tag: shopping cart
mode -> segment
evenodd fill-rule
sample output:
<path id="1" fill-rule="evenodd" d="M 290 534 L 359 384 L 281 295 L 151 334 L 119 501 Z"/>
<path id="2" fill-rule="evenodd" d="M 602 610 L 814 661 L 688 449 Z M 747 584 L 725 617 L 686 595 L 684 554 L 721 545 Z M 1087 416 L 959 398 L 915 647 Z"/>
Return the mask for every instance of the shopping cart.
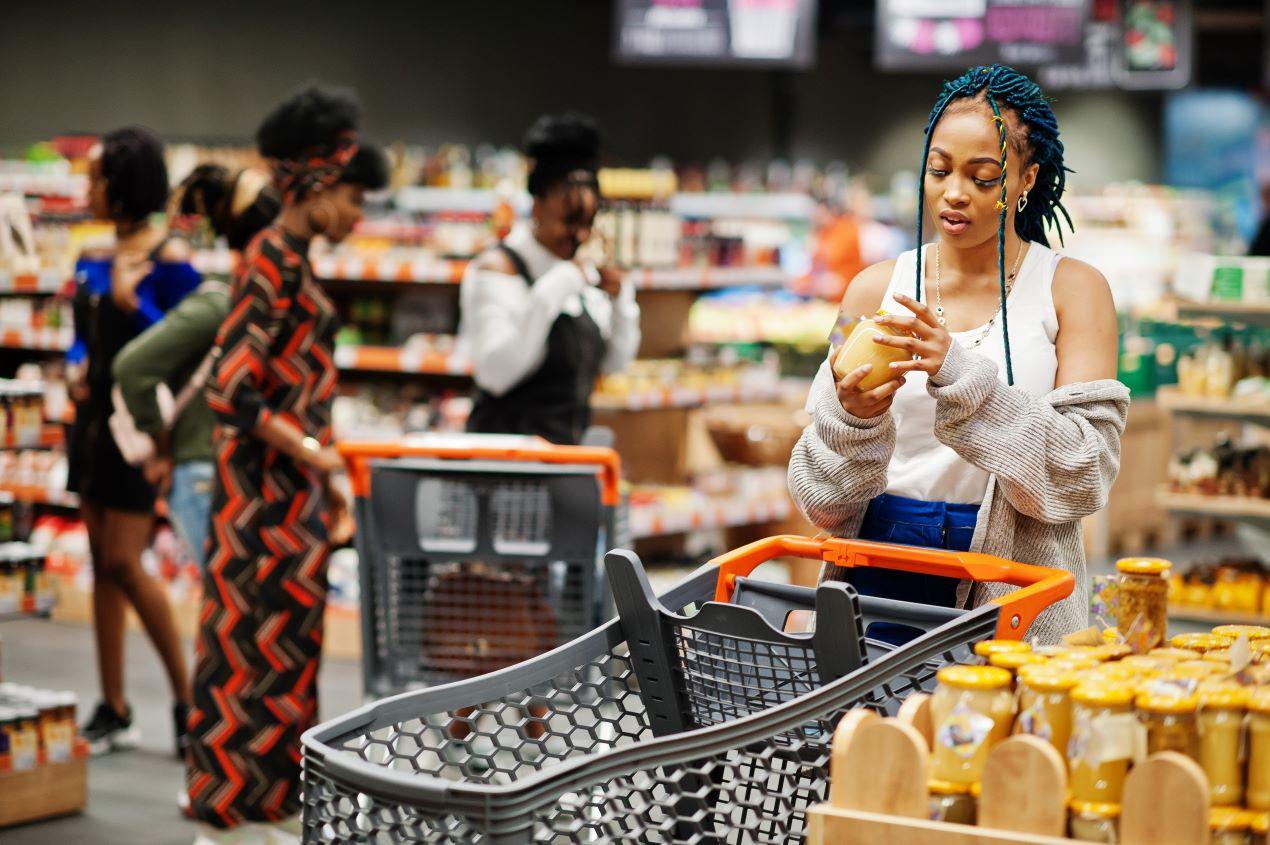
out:
<path id="1" fill-rule="evenodd" d="M 986 637 L 1020 638 L 1043 608 L 1072 592 L 1071 574 L 984 556 L 853 541 L 776 537 L 757 542 L 713 561 L 656 599 L 633 553 L 612 552 L 606 561 L 621 616 L 542 656 L 491 675 L 389 698 L 311 730 L 304 737 L 304 841 L 311 843 L 779 843 L 802 842 L 805 809 L 826 795 L 830 737 L 840 715 L 856 705 L 891 712 L 912 692 L 931 689 L 939 666 L 971 660 L 973 643 Z M 817 590 L 765 584 L 747 576 L 761 562 L 790 555 L 849 567 L 870 566 L 1015 585 L 1022 588 L 973 610 L 935 608 L 857 596 L 846 584 L 822 584 Z M 861 640 L 862 626 L 876 620 L 902 621 L 928 632 L 899 648 Z M 815 632 L 783 631 L 793 609 L 816 608 Z"/>
<path id="2" fill-rule="evenodd" d="M 524 661 L 594 629 L 602 619 L 606 595 L 599 569 L 604 550 L 623 543 L 619 503 L 619 459 L 611 448 L 556 446 L 538 438 L 482 435 L 425 435 L 396 442 L 342 443 L 338 445 L 349 469 L 355 499 L 361 592 L 364 688 L 369 698 L 479 675 Z"/>

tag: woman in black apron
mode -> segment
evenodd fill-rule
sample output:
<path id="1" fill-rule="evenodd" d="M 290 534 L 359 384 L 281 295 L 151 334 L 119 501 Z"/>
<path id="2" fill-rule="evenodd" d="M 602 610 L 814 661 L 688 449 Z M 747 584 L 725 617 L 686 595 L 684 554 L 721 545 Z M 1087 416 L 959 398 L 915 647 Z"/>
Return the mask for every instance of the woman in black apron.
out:
<path id="1" fill-rule="evenodd" d="M 533 162 L 527 185 L 534 201 L 531 220 L 514 228 L 504 241 L 475 260 L 461 284 L 462 336 L 467 353 L 472 357 L 477 390 L 467 429 L 474 432 L 538 435 L 556 444 L 578 444 L 590 422 L 590 397 L 598 375 L 625 367 L 634 356 L 640 341 L 639 312 L 632 288 L 613 267 L 597 267 L 576 257 L 580 246 L 590 238 L 599 196 L 596 168 L 600 136 L 592 120 L 578 114 L 541 117 L 528 131 L 523 148 Z"/>

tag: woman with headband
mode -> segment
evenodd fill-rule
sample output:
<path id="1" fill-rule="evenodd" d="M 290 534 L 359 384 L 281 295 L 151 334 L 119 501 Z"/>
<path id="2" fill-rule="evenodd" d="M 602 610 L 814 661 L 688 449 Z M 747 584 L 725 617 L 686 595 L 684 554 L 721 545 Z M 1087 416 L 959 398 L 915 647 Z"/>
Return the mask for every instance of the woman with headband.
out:
<path id="1" fill-rule="evenodd" d="M 793 497 L 812 523 L 839 536 L 992 554 L 1012 560 L 1068 569 L 1077 577 L 1073 595 L 1045 612 L 1030 631 L 1047 642 L 1087 624 L 1089 590 L 1079 520 L 1103 507 L 1119 467 L 1120 442 L 1129 403 L 1128 389 L 1116 380 L 1117 322 L 1109 286 L 1097 269 L 1049 249 L 1046 226 L 1059 230 L 1066 171 L 1056 117 L 1037 84 L 1009 67 L 976 67 L 945 85 L 926 127 L 916 250 L 863 270 L 848 287 L 841 307 L 845 315 L 888 313 L 878 318 L 901 332 L 875 341 L 912 355 L 889 366 L 885 383 L 863 391 L 858 385 L 871 370 L 868 364 L 837 378 L 827 360 L 813 382 L 807 405 L 813 419 L 792 453 L 788 478 Z M 975 607 L 1012 588 L 915 574 L 827 567 L 821 577 L 851 581 L 862 594 L 947 606 Z M 914 628 L 879 623 L 870 627 L 870 635 L 901 643 L 920 633 Z M 921 243 L 925 223 L 938 226 L 934 243 Z"/>
<path id="2" fill-rule="evenodd" d="M 364 193 L 387 185 L 387 167 L 381 152 L 358 142 L 359 106 L 349 94 L 311 87 L 288 99 L 265 118 L 256 135 L 260 154 L 270 162 L 283 204 L 278 218 L 251 241 L 235 275 L 229 315 L 220 329 L 206 397 L 219 425 L 210 550 L 205 564 L 204 595 L 198 640 L 187 786 L 193 816 L 215 829 L 284 821 L 299 811 L 300 735 L 315 722 L 329 545 L 351 534 L 346 503 L 329 482 L 342 463 L 332 444 L 330 420 L 337 375 L 331 353 L 338 320 L 334 307 L 315 281 L 307 256 L 313 237 L 337 242 L 348 236 L 362 216 Z M 215 830 L 204 830 L 204 840 L 217 841 Z M 260 831 L 276 841 L 279 830 Z"/>
<path id="3" fill-rule="evenodd" d="M 615 268 L 595 266 L 578 258 L 578 250 L 590 237 L 599 199 L 597 168 L 600 137 L 593 121 L 580 114 L 542 116 L 528 131 L 523 147 L 533 163 L 527 184 L 534 203 L 530 222 L 515 227 L 503 242 L 476 259 L 463 279 L 460 296 L 462 319 L 460 338 L 473 362 L 477 391 L 467 430 L 475 432 L 539 435 L 557 444 L 578 444 L 590 423 L 590 396 L 598 375 L 624 368 L 634 357 L 640 343 L 639 310 L 632 287 Z"/>

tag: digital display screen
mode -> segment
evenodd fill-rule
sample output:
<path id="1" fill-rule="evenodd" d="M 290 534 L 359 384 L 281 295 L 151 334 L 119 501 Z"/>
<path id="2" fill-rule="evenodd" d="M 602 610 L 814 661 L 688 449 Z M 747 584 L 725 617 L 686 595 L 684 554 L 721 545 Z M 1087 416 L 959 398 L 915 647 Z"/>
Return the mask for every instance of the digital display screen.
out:
<path id="1" fill-rule="evenodd" d="M 889 70 L 960 70 L 968 66 L 998 62 L 1024 67 L 1079 60 L 1083 54 L 1086 22 L 1089 15 L 1089 0 L 878 0 L 875 36 L 875 59 L 878 67 Z"/>
<path id="2" fill-rule="evenodd" d="M 816 15 L 816 0 L 615 0 L 614 54 L 620 62 L 636 64 L 752 64 L 806 68 L 813 64 Z"/>

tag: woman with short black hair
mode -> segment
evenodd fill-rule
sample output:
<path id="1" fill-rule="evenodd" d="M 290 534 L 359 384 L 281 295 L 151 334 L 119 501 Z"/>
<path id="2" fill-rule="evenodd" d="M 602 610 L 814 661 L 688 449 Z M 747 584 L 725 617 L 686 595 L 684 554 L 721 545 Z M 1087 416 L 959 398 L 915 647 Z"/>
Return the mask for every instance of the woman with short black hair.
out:
<path id="1" fill-rule="evenodd" d="M 311 86 L 288 99 L 268 115 L 257 132 L 258 149 L 270 164 L 283 203 L 278 219 L 250 242 L 234 280 L 231 312 L 219 331 L 207 398 L 218 423 L 211 543 L 205 570 L 187 784 L 193 815 L 216 829 L 287 820 L 300 809 L 300 736 L 317 717 L 317 678 L 327 586 L 326 567 L 330 543 L 345 541 L 352 530 L 345 500 L 328 482 L 343 463 L 332 444 L 331 407 L 337 381 L 332 348 L 338 321 L 335 309 L 314 278 L 307 255 L 313 237 L 341 242 L 361 219 L 365 192 L 387 186 L 387 166 L 380 150 L 360 143 L 357 131 L 360 109 L 351 94 Z M 215 841 L 218 833 L 205 829 L 200 841 Z M 277 842 L 277 829 L 259 832 Z"/>
<path id="2" fill-rule="evenodd" d="M 640 342 L 640 313 L 632 287 L 614 267 L 598 267 L 577 258 L 578 249 L 590 238 L 600 196 L 597 176 L 600 136 L 594 122 L 582 114 L 541 116 L 527 132 L 523 146 L 532 163 L 527 185 L 534 200 L 530 221 L 517 225 L 503 242 L 476 258 L 461 285 L 461 340 L 473 360 L 477 391 L 467 430 L 477 432 L 537 435 L 559 444 L 578 444 L 590 422 L 590 397 L 598 375 L 622 369 L 634 358 Z"/>
<path id="3" fill-rule="evenodd" d="M 128 127 L 106 134 L 90 155 L 89 205 L 94 217 L 113 223 L 116 243 L 112 251 L 85 252 L 77 263 L 73 311 L 76 339 L 68 355 L 68 380 L 77 415 L 68 441 L 69 489 L 81 497 L 80 511 L 87 529 L 94 575 L 93 605 L 102 699 L 82 731 L 95 754 L 134 746 L 139 739 L 124 692 L 123 651 L 127 607 L 132 606 L 163 660 L 173 694 L 178 753 L 183 742 L 189 694 L 187 667 L 164 590 L 141 566 L 141 555 L 151 541 L 156 493 L 140 469 L 125 462 L 109 428 L 114 382 L 111 370 L 115 357 L 126 344 L 159 319 L 198 285 L 202 277 L 188 264 L 189 245 L 168 236 L 167 228 L 152 218 L 164 211 L 169 192 L 162 140 L 143 127 Z"/>

